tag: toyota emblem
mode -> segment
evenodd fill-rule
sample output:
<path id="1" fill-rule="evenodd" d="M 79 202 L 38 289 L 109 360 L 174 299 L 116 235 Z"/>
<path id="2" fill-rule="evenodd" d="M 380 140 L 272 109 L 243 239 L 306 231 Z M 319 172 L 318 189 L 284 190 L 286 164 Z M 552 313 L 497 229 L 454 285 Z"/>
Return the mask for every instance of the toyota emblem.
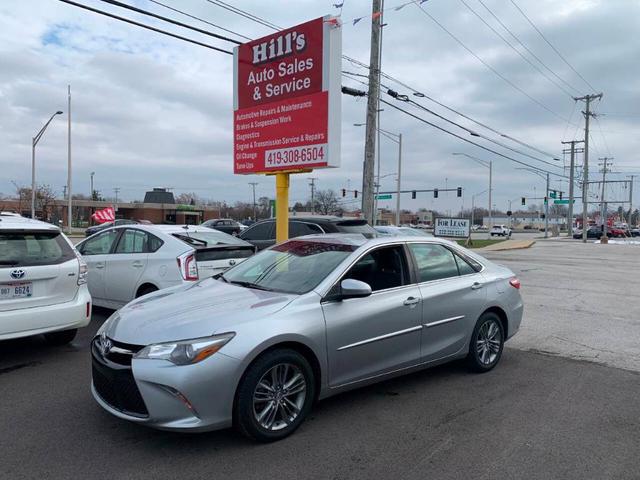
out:
<path id="1" fill-rule="evenodd" d="M 230 261 L 229 259 L 229 264 L 230 266 L 234 266 L 236 264 L 236 260 L 231 259 Z"/>
<path id="2" fill-rule="evenodd" d="M 10 272 L 10 276 L 14 279 L 19 279 L 23 278 L 26 272 L 22 269 L 15 269 Z"/>
<path id="3" fill-rule="evenodd" d="M 100 336 L 99 348 L 103 356 L 106 356 L 112 348 L 112 344 L 111 340 L 107 337 L 105 333 L 103 332 Z"/>

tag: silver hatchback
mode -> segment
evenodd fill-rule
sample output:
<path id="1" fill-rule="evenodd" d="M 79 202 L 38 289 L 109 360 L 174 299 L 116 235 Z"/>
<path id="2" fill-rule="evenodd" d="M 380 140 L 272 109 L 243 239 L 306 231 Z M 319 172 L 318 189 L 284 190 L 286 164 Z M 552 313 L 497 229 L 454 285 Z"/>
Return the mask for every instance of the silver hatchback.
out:
<path id="1" fill-rule="evenodd" d="M 505 341 L 518 331 L 523 311 L 519 282 L 512 272 L 450 242 L 434 238 L 386 237 L 368 240 L 360 235 L 333 235 L 300 237 L 272 247 L 217 276 L 189 285 L 162 290 L 131 302 L 108 319 L 92 341 L 93 395 L 101 406 L 118 417 L 162 429 L 179 430 L 212 430 L 235 425 L 243 434 L 260 441 L 275 441 L 293 432 L 307 416 L 315 400 L 384 379 L 459 358 L 466 358 L 470 368 L 481 373 L 492 369 L 500 359 Z"/>

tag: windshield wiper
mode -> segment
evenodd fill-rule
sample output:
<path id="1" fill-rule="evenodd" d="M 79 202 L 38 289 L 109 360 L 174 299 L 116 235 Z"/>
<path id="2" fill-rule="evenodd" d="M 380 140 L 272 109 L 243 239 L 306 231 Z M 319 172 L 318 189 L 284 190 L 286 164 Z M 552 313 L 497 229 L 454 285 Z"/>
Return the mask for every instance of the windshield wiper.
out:
<path id="1" fill-rule="evenodd" d="M 274 291 L 273 289 L 256 284 L 251 282 L 243 281 L 230 281 L 225 279 L 227 282 L 232 284 L 237 285 L 248 288 L 267 291 Z"/>
<path id="2" fill-rule="evenodd" d="M 219 273 L 211 277 L 217 280 L 221 280 L 225 282 L 225 283 L 229 283 L 229 281 L 224 277 L 222 273 Z"/>
<path id="3" fill-rule="evenodd" d="M 0 260 L 0 265 L 4 265 L 13 266 L 17 265 L 21 262 L 18 260 Z"/>

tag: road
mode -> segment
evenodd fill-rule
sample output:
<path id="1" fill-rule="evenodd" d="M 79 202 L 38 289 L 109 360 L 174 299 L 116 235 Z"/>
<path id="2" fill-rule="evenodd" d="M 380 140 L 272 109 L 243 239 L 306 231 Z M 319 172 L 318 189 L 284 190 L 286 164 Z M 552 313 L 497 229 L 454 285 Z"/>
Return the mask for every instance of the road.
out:
<path id="1" fill-rule="evenodd" d="M 499 367 L 486 375 L 469 374 L 459 362 L 344 394 L 320 403 L 311 417 L 294 436 L 275 444 L 257 445 L 230 431 L 185 435 L 150 430 L 115 418 L 100 409 L 91 398 L 89 340 L 110 312 L 97 309 L 90 326 L 82 331 L 72 345 L 62 348 L 47 347 L 39 337 L 0 343 L 0 462 L 3 479 L 123 478 L 137 479 L 222 477 L 232 479 L 360 479 L 381 478 L 494 479 L 639 479 L 638 439 L 640 435 L 640 375 L 632 358 L 640 314 L 627 289 L 638 291 L 637 280 L 629 280 L 635 267 L 624 260 L 637 250 L 627 252 L 602 246 L 540 241 L 529 250 L 490 253 L 490 257 L 512 267 L 521 277 L 527 308 L 521 333 L 509 343 Z M 593 346 L 613 352 L 610 357 L 595 356 Z M 583 351 L 575 342 L 590 346 Z M 577 359 L 582 357 L 609 365 Z M 555 335 L 569 341 L 554 340 Z M 619 341 L 628 335 L 628 343 Z"/>

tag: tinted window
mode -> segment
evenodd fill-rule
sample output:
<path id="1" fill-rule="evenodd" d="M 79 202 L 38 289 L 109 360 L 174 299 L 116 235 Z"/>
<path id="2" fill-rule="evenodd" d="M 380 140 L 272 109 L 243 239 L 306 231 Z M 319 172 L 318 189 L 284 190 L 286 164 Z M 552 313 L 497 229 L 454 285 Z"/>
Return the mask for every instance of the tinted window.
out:
<path id="1" fill-rule="evenodd" d="M 118 230 L 111 230 L 95 235 L 97 236 L 91 238 L 84 243 L 81 248 L 81 253 L 84 255 L 93 255 L 106 254 L 110 253 L 112 245 L 118 234 Z"/>
<path id="2" fill-rule="evenodd" d="M 192 232 L 186 231 L 183 233 L 172 233 L 173 236 L 194 247 L 204 247 L 221 244 L 234 245 L 247 245 L 246 242 L 231 235 L 218 231 L 208 231 L 206 232 L 202 231 Z"/>
<path id="3" fill-rule="evenodd" d="M 152 253 L 157 251 L 163 244 L 164 242 L 155 236 L 151 234 L 147 234 L 147 246 L 148 252 Z"/>
<path id="4" fill-rule="evenodd" d="M 126 229 L 120 238 L 115 253 L 121 254 L 142 253 L 146 252 L 146 233 L 142 231 L 138 230 Z"/>
<path id="5" fill-rule="evenodd" d="M 370 285 L 373 291 L 376 291 L 401 286 L 407 283 L 407 269 L 402 247 L 398 246 L 377 249 L 365 255 L 355 263 L 343 278 L 360 280 Z"/>
<path id="6" fill-rule="evenodd" d="M 59 264 L 75 258 L 75 253 L 59 232 L 38 232 L 26 233 L 0 232 L 0 268 L 5 267 L 14 267 L 44 265 Z"/>
<path id="7" fill-rule="evenodd" d="M 245 286 L 255 286 L 260 289 L 272 290 L 298 294 L 306 293 L 314 288 L 345 259 L 357 248 L 351 245 L 314 241 L 289 240 L 268 250 L 262 252 L 244 261 L 223 274 L 224 279 L 229 282 Z"/>
<path id="8" fill-rule="evenodd" d="M 324 232 L 316 225 L 302 222 L 294 221 L 289 222 L 289 237 L 292 238 L 301 236 L 322 233 Z"/>
<path id="9" fill-rule="evenodd" d="M 466 275 L 476 273 L 476 270 L 468 263 L 463 258 L 456 254 L 454 254 L 458 269 L 460 275 Z"/>
<path id="10" fill-rule="evenodd" d="M 408 244 L 412 252 L 416 261 L 419 281 L 424 282 L 458 276 L 458 268 L 453 253 L 443 246 L 436 244 Z"/>
<path id="11" fill-rule="evenodd" d="M 248 240 L 269 240 L 274 238 L 273 231 L 273 222 L 264 222 L 266 223 L 257 224 L 251 227 L 244 232 L 241 237 Z"/>

